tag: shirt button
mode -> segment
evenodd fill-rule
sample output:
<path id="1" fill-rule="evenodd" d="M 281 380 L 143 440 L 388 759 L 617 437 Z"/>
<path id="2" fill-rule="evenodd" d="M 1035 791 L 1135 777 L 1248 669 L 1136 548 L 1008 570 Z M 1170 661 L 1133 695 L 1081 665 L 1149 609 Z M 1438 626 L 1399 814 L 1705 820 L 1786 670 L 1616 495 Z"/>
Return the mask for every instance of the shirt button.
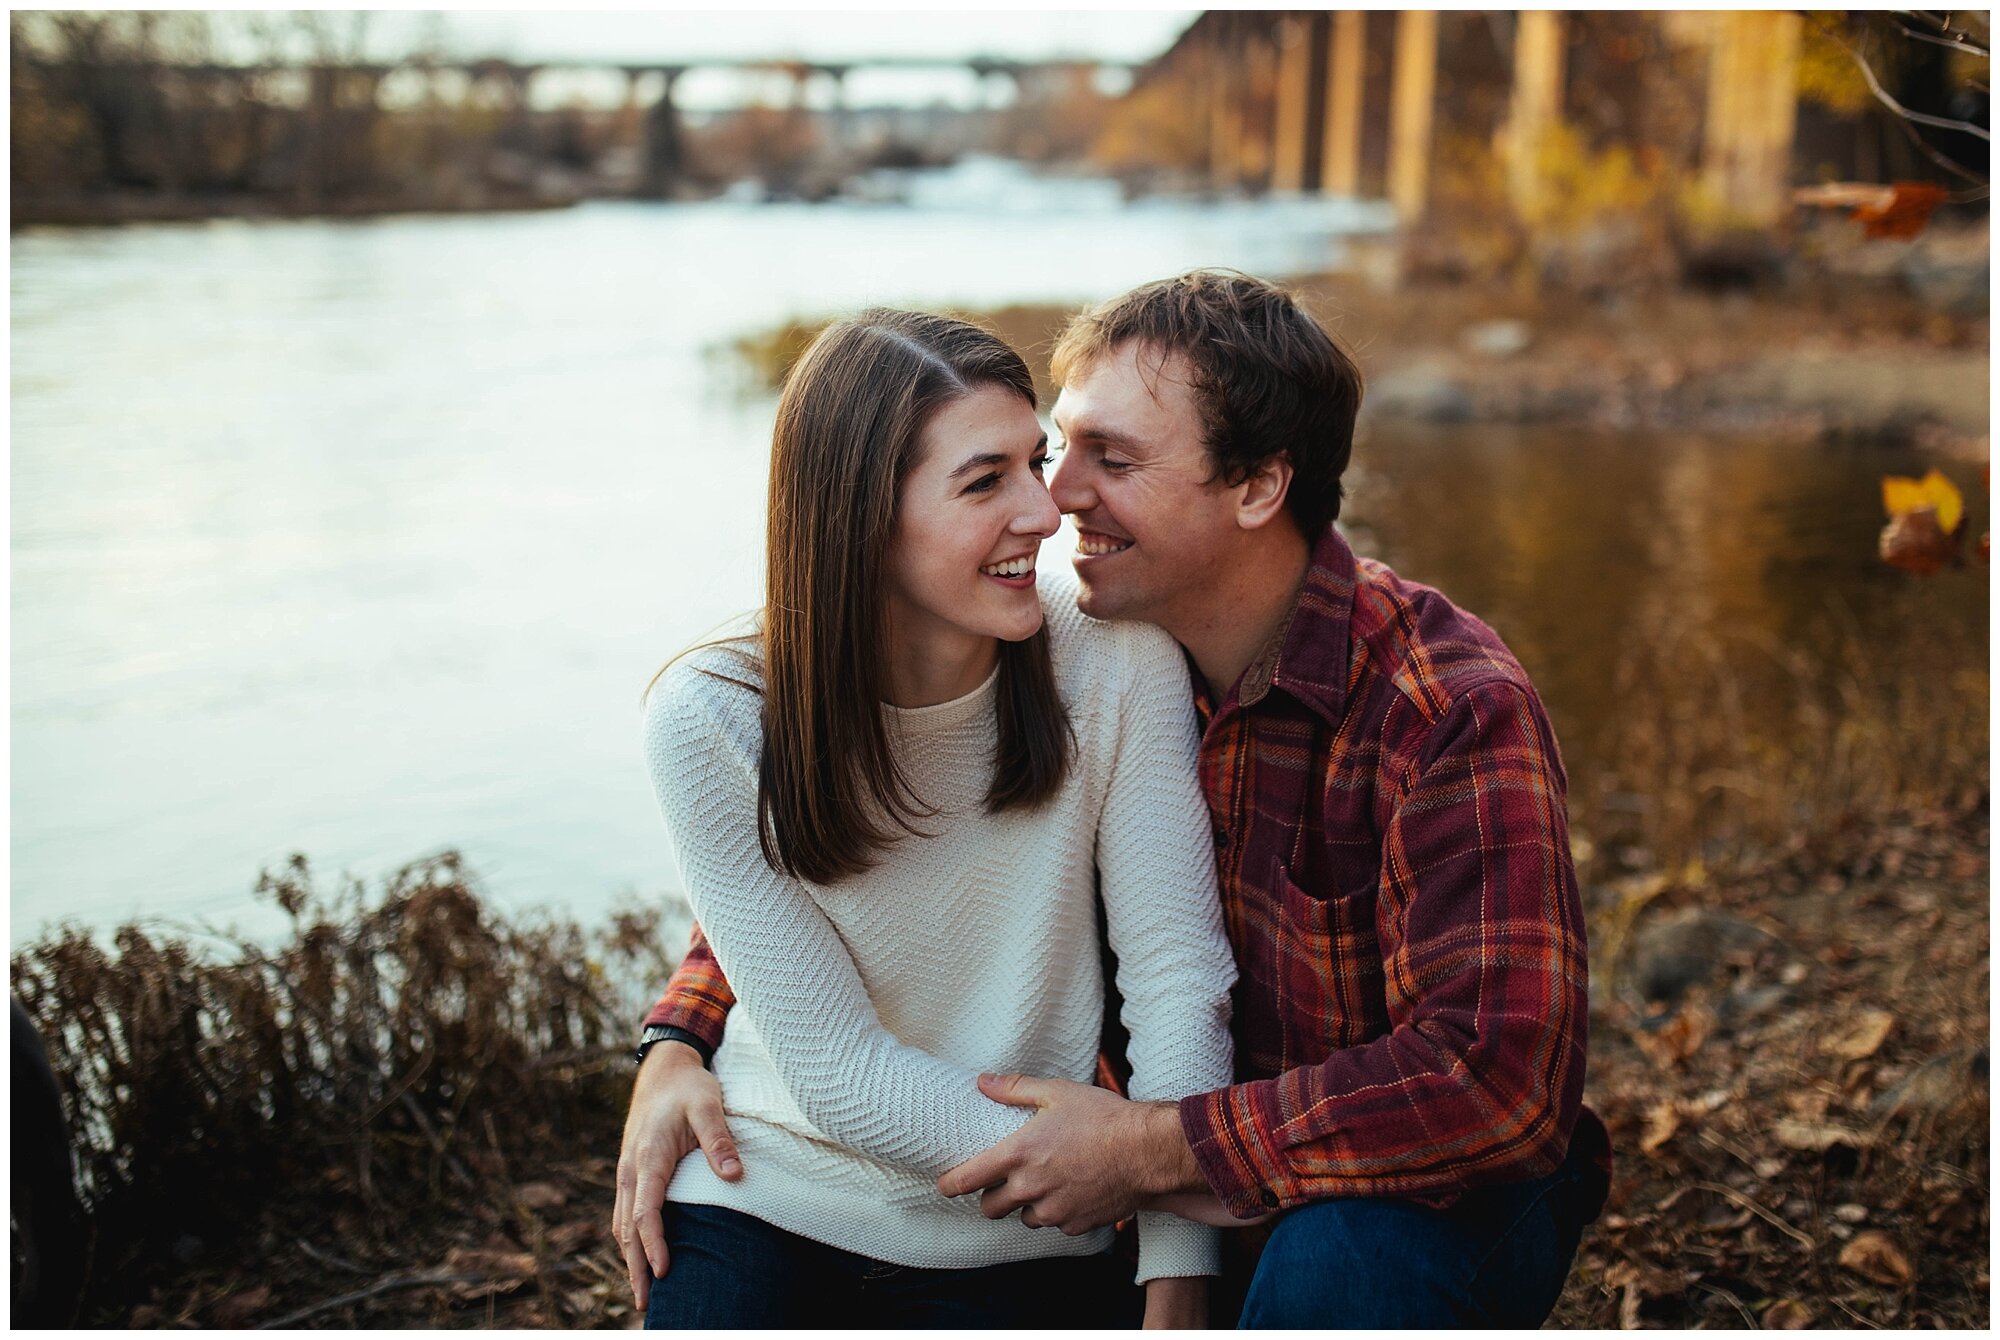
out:
<path id="1" fill-rule="evenodd" d="M 1260 1198 L 1262 1204 L 1268 1208 L 1275 1209 L 1279 1203 L 1279 1197 L 1271 1190 L 1267 1188 L 1261 1191 Z"/>
<path id="2" fill-rule="evenodd" d="M 1219 849 L 1225 849 L 1230 843 L 1230 833 L 1224 828 L 1219 827 L 1214 830 L 1214 838 L 1215 846 Z"/>

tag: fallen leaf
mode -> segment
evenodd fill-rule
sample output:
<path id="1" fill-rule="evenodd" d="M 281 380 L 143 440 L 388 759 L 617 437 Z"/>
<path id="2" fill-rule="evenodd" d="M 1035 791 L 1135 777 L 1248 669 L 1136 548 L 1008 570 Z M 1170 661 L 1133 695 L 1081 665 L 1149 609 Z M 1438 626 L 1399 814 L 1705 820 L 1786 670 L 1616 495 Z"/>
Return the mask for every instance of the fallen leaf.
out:
<path id="1" fill-rule="evenodd" d="M 446 1254 L 443 1272 L 457 1274 L 478 1274 L 492 1276 L 526 1276 L 534 1273 L 537 1264 L 532 1253 L 494 1250 L 489 1248 L 454 1248 Z"/>
<path id="2" fill-rule="evenodd" d="M 1653 1032 L 1641 1032 L 1635 1035 L 1640 1047 L 1662 1068 L 1677 1068 L 1701 1050 L 1711 1033 L 1716 1022 L 1714 1013 L 1698 1004 L 1683 1007 L 1666 1025 Z"/>
<path id="3" fill-rule="evenodd" d="M 1881 558 L 1893 565 L 1922 574 L 1933 573 L 1947 564 L 1959 562 L 1958 533 L 1965 513 L 1962 494 L 1951 480 L 1934 468 L 1921 478 L 1886 476 L 1882 479 L 1883 504 L 1890 519 L 1879 540 Z"/>
<path id="4" fill-rule="evenodd" d="M 1864 1009 L 1858 1013 L 1849 1027 L 1826 1042 L 1824 1049 L 1832 1055 L 1848 1060 L 1860 1060 L 1872 1055 L 1881 1047 L 1893 1029 L 1896 1017 L 1890 1012 L 1878 1009 Z"/>
<path id="5" fill-rule="evenodd" d="M 1924 229 L 1936 208 L 1949 197 L 1946 189 L 1931 183 L 1899 182 L 1892 185 L 1889 200 L 1872 202 L 1853 209 L 1851 217 L 1865 225 L 1864 233 L 1867 238 L 1912 238 Z"/>
<path id="6" fill-rule="evenodd" d="M 568 1202 L 568 1194 L 550 1182 L 536 1181 L 515 1186 L 513 1195 L 521 1205 L 533 1211 L 543 1211 L 560 1207 Z"/>
<path id="7" fill-rule="evenodd" d="M 1866 1133 L 1836 1123 L 1793 1117 L 1776 1120 L 1771 1129 L 1772 1137 L 1788 1148 L 1821 1152 L 1838 1145 L 1844 1145 L 1857 1150 L 1864 1148 L 1871 1142 Z"/>
<path id="8" fill-rule="evenodd" d="M 1803 1304 L 1794 1299 L 1780 1299 L 1769 1307 L 1762 1316 L 1763 1329 L 1786 1330 L 1808 1329 L 1814 1319 L 1814 1313 Z"/>
<path id="9" fill-rule="evenodd" d="M 1880 1230 L 1869 1230 L 1859 1234 L 1842 1249 L 1837 1261 L 1841 1266 L 1876 1283 L 1893 1287 L 1907 1285 L 1913 1277 L 1913 1270 L 1907 1258 L 1888 1235 Z"/>
<path id="10" fill-rule="evenodd" d="M 1638 1145 L 1643 1153 L 1652 1154 L 1665 1145 L 1680 1128 L 1680 1114 L 1676 1102 L 1672 1099 L 1666 1099 L 1655 1105 L 1648 1113 L 1645 1130 Z"/>
<path id="11" fill-rule="evenodd" d="M 1927 506 L 1895 516 L 1884 528 L 1879 538 L 1878 549 L 1881 558 L 1888 564 L 1919 575 L 1931 575 L 1954 563 L 1959 558 L 1958 545 L 1941 527 L 1934 511 Z"/>
<path id="12" fill-rule="evenodd" d="M 260 1285 L 219 1301 L 212 1310 L 216 1325 L 232 1328 L 241 1328 L 257 1313 L 269 1306 L 273 1295 L 269 1285 Z"/>

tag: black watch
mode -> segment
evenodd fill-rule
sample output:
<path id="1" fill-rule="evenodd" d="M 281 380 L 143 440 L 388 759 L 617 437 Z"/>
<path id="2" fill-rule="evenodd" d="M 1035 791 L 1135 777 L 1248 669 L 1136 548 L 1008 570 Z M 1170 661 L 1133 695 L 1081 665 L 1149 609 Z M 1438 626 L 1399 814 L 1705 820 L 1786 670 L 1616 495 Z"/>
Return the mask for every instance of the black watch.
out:
<path id="1" fill-rule="evenodd" d="M 643 1064 L 647 1053 L 657 1043 L 668 1041 L 678 1041 L 690 1046 L 700 1057 L 705 1068 L 709 1065 L 713 1052 L 698 1036 L 687 1030 L 668 1025 L 648 1025 L 644 1029 L 634 1054 L 635 1064 Z"/>

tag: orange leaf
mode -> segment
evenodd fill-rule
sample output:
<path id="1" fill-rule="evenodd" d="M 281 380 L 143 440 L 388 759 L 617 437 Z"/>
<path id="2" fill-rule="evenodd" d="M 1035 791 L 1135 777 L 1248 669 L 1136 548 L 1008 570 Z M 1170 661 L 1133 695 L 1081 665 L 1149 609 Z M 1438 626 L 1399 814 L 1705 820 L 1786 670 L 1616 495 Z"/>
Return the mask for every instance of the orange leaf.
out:
<path id="1" fill-rule="evenodd" d="M 1959 559 L 1958 545 L 1940 529 L 1934 510 L 1927 506 L 1895 516 L 1884 529 L 1879 540 L 1879 554 L 1889 564 L 1920 575 L 1931 575 Z"/>
<path id="2" fill-rule="evenodd" d="M 1854 209 L 1851 217 L 1865 225 L 1865 236 L 1872 238 L 1913 238 L 1925 228 L 1934 210 L 1948 198 L 1948 192 L 1942 187 L 1929 183 L 1897 182 L 1891 189 L 1890 197 L 1886 203 L 1872 202 Z"/>

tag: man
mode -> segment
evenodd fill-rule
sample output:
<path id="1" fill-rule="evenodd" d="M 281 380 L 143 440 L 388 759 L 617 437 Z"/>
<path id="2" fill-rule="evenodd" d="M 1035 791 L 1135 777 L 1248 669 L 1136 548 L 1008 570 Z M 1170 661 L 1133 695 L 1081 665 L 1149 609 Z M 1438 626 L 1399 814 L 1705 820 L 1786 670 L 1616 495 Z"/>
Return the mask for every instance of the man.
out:
<path id="1" fill-rule="evenodd" d="M 939 1179 L 942 1194 L 981 1192 L 985 1213 L 1077 1233 L 1161 1204 L 1221 1221 L 1275 1217 L 1243 1298 L 1241 1323 L 1254 1327 L 1538 1325 L 1556 1302 L 1582 1227 L 1601 1206 L 1610 1164 L 1603 1126 L 1581 1103 L 1587 1008 L 1583 922 L 1566 832 L 1564 777 L 1552 731 L 1527 675 L 1490 629 L 1434 592 L 1354 554 L 1334 529 L 1362 381 L 1352 361 L 1284 292 L 1244 275 L 1200 272 L 1145 286 L 1075 320 L 1055 350 L 1056 426 L 1067 445 L 1050 490 L 1080 532 L 1076 567 L 1086 614 L 1159 623 L 1183 645 L 1191 665 L 1225 916 L 1240 975 L 1235 997 L 1238 1084 L 1173 1103 L 1131 1103 L 1112 1090 L 1032 1077 L 982 1077 L 989 1098 L 1037 1109 L 1022 1130 Z M 721 1175 L 741 1175 L 702 1056 L 718 1041 L 732 996 L 700 941 L 652 1014 L 620 1171 L 618 1225 L 638 1294 L 665 1263 L 656 1208 L 672 1165 L 698 1143 Z"/>

